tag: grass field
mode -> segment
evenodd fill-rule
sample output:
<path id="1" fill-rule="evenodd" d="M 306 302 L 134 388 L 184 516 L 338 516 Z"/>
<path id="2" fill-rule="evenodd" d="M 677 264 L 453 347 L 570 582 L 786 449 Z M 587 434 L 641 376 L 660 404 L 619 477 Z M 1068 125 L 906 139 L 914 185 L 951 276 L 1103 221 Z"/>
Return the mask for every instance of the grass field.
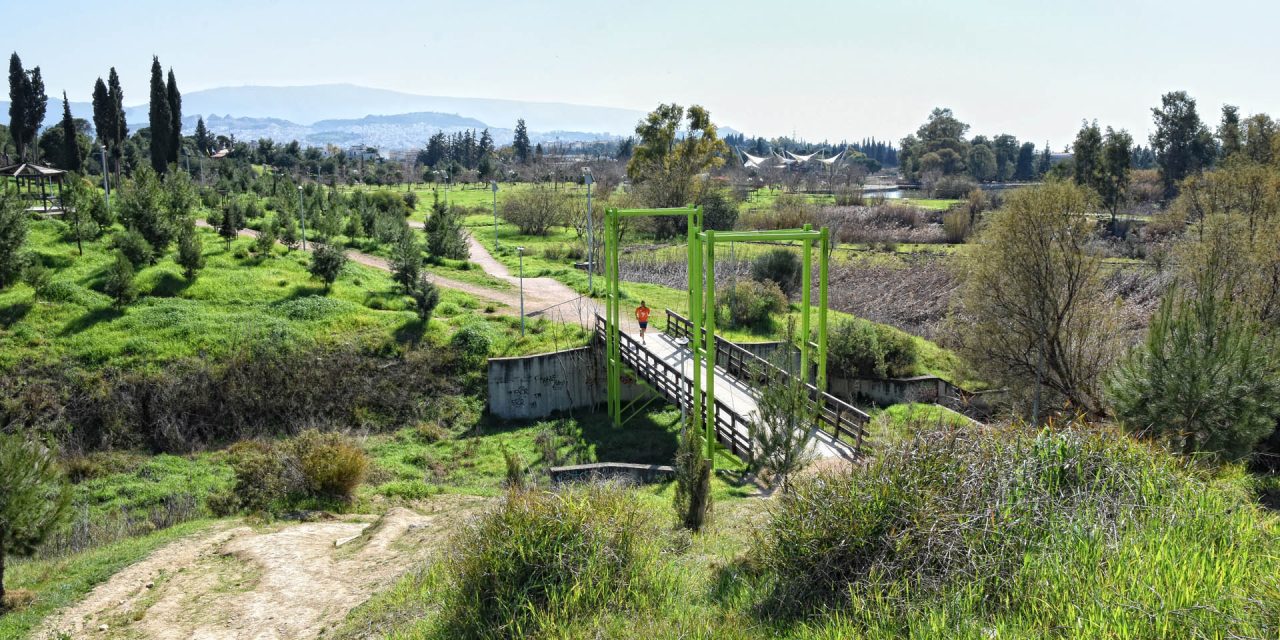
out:
<path id="1" fill-rule="evenodd" d="M 138 271 L 135 279 L 143 297 L 120 311 L 101 290 L 105 270 L 112 259 L 104 239 L 85 244 L 85 255 L 78 256 L 74 244 L 63 240 L 64 224 L 56 221 L 42 221 L 31 224 L 28 245 L 35 256 L 54 271 L 51 293 L 43 300 L 35 300 L 30 286 L 17 285 L 0 293 L 0 368 L 27 359 L 47 362 L 67 357 L 88 367 L 110 364 L 128 367 L 146 367 L 187 356 L 219 357 L 250 341 L 267 338 L 280 345 L 323 344 L 336 341 L 363 341 L 375 344 L 402 334 L 417 321 L 410 301 L 384 271 L 350 263 L 326 297 L 319 282 L 307 272 L 308 254 L 277 249 L 271 258 L 256 258 L 247 252 L 253 240 L 239 238 L 230 247 L 212 231 L 200 230 L 207 265 L 192 283 L 186 280 L 171 254 Z M 453 330 L 465 323 L 480 320 L 489 325 L 498 340 L 497 353 L 510 356 L 547 350 L 554 337 L 540 331 L 520 339 L 513 319 L 486 312 L 487 302 L 445 288 L 427 339 L 443 342 Z"/>

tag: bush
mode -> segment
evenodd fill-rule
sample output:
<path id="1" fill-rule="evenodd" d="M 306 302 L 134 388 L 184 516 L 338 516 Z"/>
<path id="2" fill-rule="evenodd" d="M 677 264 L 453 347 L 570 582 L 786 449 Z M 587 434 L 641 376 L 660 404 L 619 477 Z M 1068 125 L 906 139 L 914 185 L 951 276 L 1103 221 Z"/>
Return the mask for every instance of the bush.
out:
<path id="1" fill-rule="evenodd" d="M 502 204 L 501 213 L 504 220 L 517 226 L 523 235 L 546 236 L 553 226 L 562 226 L 568 223 L 571 203 L 567 192 L 555 190 L 541 185 L 536 185 L 532 188 L 516 191 L 509 195 Z"/>
<path id="2" fill-rule="evenodd" d="M 1124 628 L 1124 637 L 1274 637 L 1280 628 L 1280 600 L 1271 597 L 1280 560 L 1272 550 L 1275 541 L 1240 480 L 1214 480 L 1191 473 L 1168 456 L 1109 432 L 1071 425 L 1037 433 L 1016 429 L 955 430 L 939 426 L 880 449 L 868 466 L 796 481 L 791 492 L 781 496 L 751 554 L 772 582 L 772 591 L 763 608 L 770 614 L 808 612 L 831 606 L 851 625 L 850 637 L 925 637 L 931 623 L 978 638 L 982 629 L 1000 628 L 1000 637 L 1042 637 L 1047 629 L 1061 629 L 1069 637 L 1102 637 Z"/>
<path id="3" fill-rule="evenodd" d="M 918 361 L 918 348 L 911 336 L 893 328 L 859 319 L 854 319 L 838 323 L 830 330 L 828 338 L 828 364 L 831 375 L 847 378 L 880 378 L 909 376 L 915 374 Z"/>
<path id="4" fill-rule="evenodd" d="M 137 291 L 134 279 L 134 271 L 130 260 L 121 252 L 117 251 L 115 260 L 108 269 L 103 286 L 104 293 L 112 298 L 117 308 L 123 307 L 132 302 L 137 296 Z"/>
<path id="5" fill-rule="evenodd" d="M 24 246 L 28 230 L 28 216 L 23 202 L 14 190 L 10 190 L 6 184 L 0 191 L 0 290 L 7 288 L 18 281 L 22 274 L 26 261 L 24 253 Z"/>
<path id="6" fill-rule="evenodd" d="M 368 468 L 368 458 L 361 448 L 348 436 L 333 432 L 325 433 L 307 429 L 293 440 L 276 443 L 262 440 L 240 441 L 228 449 L 229 459 L 235 475 L 234 493 L 241 507 L 257 512 L 271 512 L 285 508 L 297 501 L 307 499 L 335 500 L 348 503 L 353 499 L 355 489 L 365 478 Z"/>
<path id="7" fill-rule="evenodd" d="M 492 347 L 493 338 L 483 326 L 475 324 L 469 324 L 456 331 L 450 341 L 451 346 L 458 350 L 460 356 L 466 363 L 477 364 L 487 358 Z"/>
<path id="8" fill-rule="evenodd" d="M 728 303 L 731 325 L 740 328 L 766 329 L 771 326 L 773 314 L 787 310 L 787 300 L 778 285 L 771 281 L 762 283 L 751 280 L 737 282 Z"/>
<path id="9" fill-rule="evenodd" d="M 306 490 L 312 496 L 350 502 L 354 496 L 354 490 L 365 478 L 368 468 L 368 458 L 362 449 L 348 436 L 334 432 L 323 433 L 315 430 L 307 430 L 293 440 L 291 450 L 297 461 Z"/>
<path id="10" fill-rule="evenodd" d="M 925 187 L 934 198 L 947 199 L 962 199 L 979 187 L 974 180 L 964 176 L 951 175 L 942 177 Z"/>
<path id="11" fill-rule="evenodd" d="M 344 252 L 339 247 L 328 244 L 318 246 L 313 252 L 309 270 L 313 276 L 321 279 L 324 284 L 324 289 L 327 294 L 334 283 L 346 266 L 347 258 Z"/>
<path id="12" fill-rule="evenodd" d="M 803 268 L 800 257 L 793 251 L 781 248 L 775 248 L 757 257 L 753 262 L 751 268 L 752 278 L 761 282 L 771 281 L 776 284 L 786 296 L 791 296 L 798 290 Z"/>
<path id="13" fill-rule="evenodd" d="M 970 215 L 967 210 L 959 208 L 952 208 L 943 215 L 943 227 L 947 243 L 952 244 L 960 244 L 964 243 L 970 232 Z"/>
<path id="14" fill-rule="evenodd" d="M 580 486 L 558 492 L 510 492 L 498 507 L 465 527 L 449 547 L 458 551 L 446 562 L 451 583 L 443 608 L 444 637 L 521 638 L 550 633 L 572 618 L 594 616 L 613 608 L 641 609 L 655 604 L 672 583 L 657 567 L 659 545 L 665 536 L 653 518 L 624 490 L 602 486 Z"/>
<path id="15" fill-rule="evenodd" d="M 132 229 L 117 233 L 111 237 L 110 246 L 125 256 L 134 268 L 153 262 L 154 254 L 151 246 L 138 230 Z"/>

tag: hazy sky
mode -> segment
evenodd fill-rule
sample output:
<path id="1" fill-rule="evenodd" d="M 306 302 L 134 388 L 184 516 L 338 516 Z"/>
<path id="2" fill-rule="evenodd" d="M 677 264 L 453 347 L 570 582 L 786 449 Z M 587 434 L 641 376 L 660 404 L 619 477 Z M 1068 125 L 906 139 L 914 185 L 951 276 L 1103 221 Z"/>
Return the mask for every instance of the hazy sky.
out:
<path id="1" fill-rule="evenodd" d="M 5 42 L 30 66 L 41 65 L 50 96 L 66 91 L 73 100 L 88 100 L 94 80 L 114 64 L 121 73 L 128 104 L 144 103 L 151 54 L 175 70 L 183 91 L 243 84 L 294 85 L 343 82 L 431 95 L 569 102 L 649 110 L 661 101 L 704 104 L 718 123 L 759 135 L 795 134 L 810 139 L 899 138 L 917 127 L 934 106 L 948 106 L 977 133 L 1008 133 L 1059 148 L 1069 142 L 1083 117 L 1129 130 L 1145 142 L 1151 110 L 1163 92 L 1182 88 L 1197 98 L 1203 119 L 1216 122 L 1223 102 L 1238 104 L 1244 112 L 1280 112 L 1279 47 L 1280 1 L 1194 3 L 1185 0 L 923 1 L 718 0 L 705 2 L 455 1 L 310 0 L 303 2 L 220 0 L 190 4 L 182 0 L 67 1 L 0 0 Z"/>

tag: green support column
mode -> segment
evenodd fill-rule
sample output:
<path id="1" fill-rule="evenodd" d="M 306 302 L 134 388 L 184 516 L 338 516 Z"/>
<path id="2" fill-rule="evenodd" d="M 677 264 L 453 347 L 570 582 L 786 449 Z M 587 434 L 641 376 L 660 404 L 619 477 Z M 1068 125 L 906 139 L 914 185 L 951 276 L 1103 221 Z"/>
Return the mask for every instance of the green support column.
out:
<path id="1" fill-rule="evenodd" d="M 809 374 L 809 357 L 811 289 L 811 253 L 812 241 L 807 237 L 802 240 L 803 244 L 802 267 L 802 296 L 801 307 L 802 311 L 800 348 L 801 352 L 801 361 L 800 374 L 801 380 L 807 382 Z M 804 224 L 804 231 L 809 233 L 812 229 L 810 224 Z"/>
<path id="2" fill-rule="evenodd" d="M 820 250 L 818 329 L 818 373 L 817 388 L 823 392 L 827 391 L 827 345 L 828 282 L 830 245 L 828 228 L 824 227 L 821 229 Z"/>
<path id="3" fill-rule="evenodd" d="M 706 231 L 706 288 L 704 313 L 706 325 L 705 345 L 704 349 L 707 365 L 706 418 L 706 450 L 707 458 L 714 470 L 715 429 L 716 425 L 715 388 L 716 347 L 715 342 L 716 316 L 715 273 L 715 231 Z"/>
<path id="4" fill-rule="evenodd" d="M 702 349 L 700 343 L 703 328 L 702 313 L 703 296 L 702 287 L 702 246 L 700 235 L 690 234 L 689 257 L 690 286 L 691 296 L 690 316 L 692 331 L 688 341 L 691 354 L 692 373 L 690 420 L 689 428 L 700 430 L 703 419 L 703 400 L 701 370 Z"/>

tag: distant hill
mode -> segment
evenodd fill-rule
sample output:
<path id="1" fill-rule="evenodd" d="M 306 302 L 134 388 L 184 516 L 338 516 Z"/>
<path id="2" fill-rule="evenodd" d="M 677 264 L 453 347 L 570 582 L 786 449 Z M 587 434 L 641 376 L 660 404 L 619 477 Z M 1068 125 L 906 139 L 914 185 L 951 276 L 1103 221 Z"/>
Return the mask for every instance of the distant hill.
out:
<path id="1" fill-rule="evenodd" d="M 491 99 L 426 96 L 345 84 L 291 87 L 250 86 L 217 88 L 183 93 L 183 111 L 188 114 L 231 114 L 243 117 L 270 117 L 310 126 L 324 120 L 356 119 L 371 115 L 394 115 L 427 112 L 442 114 L 456 114 L 482 122 L 492 127 L 513 128 L 517 119 L 524 118 L 532 131 L 564 130 L 629 135 L 645 113 L 637 110 L 570 104 Z M 145 118 L 146 106 L 130 108 Z"/>
<path id="2" fill-rule="evenodd" d="M 366 144 L 389 149 L 422 147 L 433 133 L 489 128 L 497 144 L 510 144 L 516 119 L 525 118 L 533 142 L 602 140 L 630 135 L 644 113 L 636 110 L 569 104 L 490 99 L 426 96 L 343 84 L 291 87 L 244 86 L 192 91 L 183 95 L 184 132 L 193 133 L 197 117 L 203 116 L 210 131 L 244 140 L 271 138 L 278 141 L 294 140 L 313 145 L 340 145 Z M 143 104 L 126 107 L 126 116 L 132 132 L 146 125 L 148 107 Z M 70 104 L 73 115 L 92 122 L 92 104 L 75 102 Z M 45 126 L 57 124 L 51 99 L 51 110 Z M 0 113 L 7 113 L 8 102 L 0 102 Z"/>

